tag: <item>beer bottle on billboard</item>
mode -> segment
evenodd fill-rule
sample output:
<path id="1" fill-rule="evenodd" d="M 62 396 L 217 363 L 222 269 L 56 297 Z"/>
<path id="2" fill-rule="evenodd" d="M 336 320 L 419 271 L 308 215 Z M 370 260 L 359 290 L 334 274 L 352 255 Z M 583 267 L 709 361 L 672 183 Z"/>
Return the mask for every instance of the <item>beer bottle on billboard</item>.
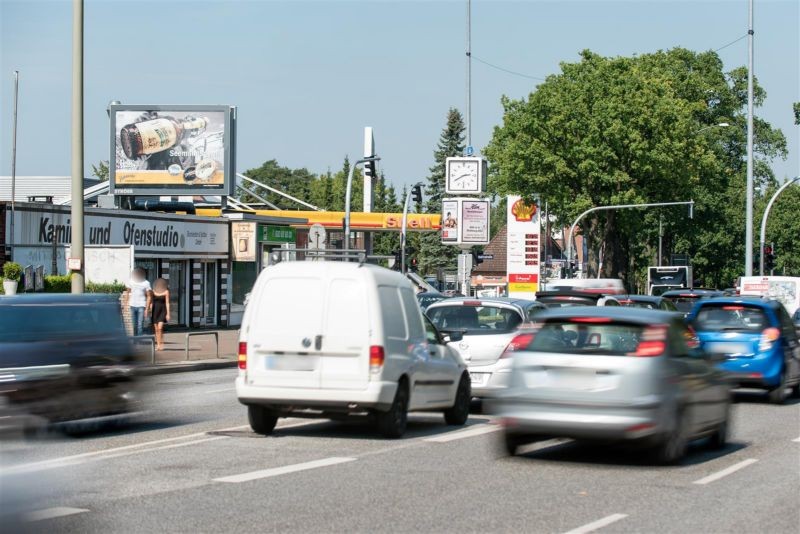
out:
<path id="1" fill-rule="evenodd" d="M 120 143 L 127 158 L 132 159 L 166 150 L 181 142 L 189 133 L 206 128 L 208 124 L 208 119 L 203 117 L 197 118 L 191 117 L 181 120 L 177 120 L 172 117 L 167 116 L 136 123 L 129 124 L 120 129 Z"/>

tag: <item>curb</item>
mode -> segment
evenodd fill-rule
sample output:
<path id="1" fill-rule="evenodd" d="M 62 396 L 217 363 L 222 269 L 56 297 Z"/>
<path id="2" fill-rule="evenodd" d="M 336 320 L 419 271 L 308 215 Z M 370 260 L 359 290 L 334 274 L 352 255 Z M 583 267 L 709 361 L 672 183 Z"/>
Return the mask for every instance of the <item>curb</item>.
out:
<path id="1" fill-rule="evenodd" d="M 184 362 L 160 364 L 149 364 L 138 368 L 136 374 L 142 376 L 148 376 L 164 374 L 168 374 L 206 370 L 211 370 L 231 368 L 235 368 L 238 364 L 237 360 L 222 360 L 218 361 L 190 362 Z"/>

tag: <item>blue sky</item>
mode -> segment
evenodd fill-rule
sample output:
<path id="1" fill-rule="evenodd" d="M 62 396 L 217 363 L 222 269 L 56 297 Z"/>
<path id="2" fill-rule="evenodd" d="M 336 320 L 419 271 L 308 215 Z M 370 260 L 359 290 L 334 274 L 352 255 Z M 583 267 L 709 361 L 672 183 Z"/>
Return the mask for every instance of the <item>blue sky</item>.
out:
<path id="1" fill-rule="evenodd" d="M 130 104 L 229 104 L 239 106 L 238 167 L 239 172 L 273 158 L 290 167 L 304 166 L 315 172 L 338 169 L 345 154 L 361 155 L 363 126 L 373 126 L 384 171 L 397 185 L 425 178 L 449 106 L 465 108 L 465 2 L 293 1 L 140 1 L 85 0 L 85 167 L 109 156 L 106 105 L 111 99 Z M 507 2 L 474 0 L 473 5 L 473 56 L 508 69 L 540 78 L 558 71 L 559 62 L 576 60 L 581 49 L 588 48 L 605 55 L 628 55 L 681 46 L 697 50 L 717 49 L 747 33 L 747 1 L 531 1 Z M 0 0 L 0 174 L 10 174 L 13 69 L 21 71 L 17 171 L 19 175 L 70 174 L 71 1 Z M 800 129 L 792 124 L 791 103 L 800 100 L 800 11 L 797 0 L 756 0 L 756 75 L 768 94 L 766 105 L 757 112 L 786 134 L 790 150 L 789 160 L 773 163 L 778 177 L 800 174 Z M 502 114 L 500 96 L 525 97 L 538 82 L 473 63 L 473 144 L 479 149 L 487 143 Z M 747 63 L 746 39 L 719 51 L 727 70 Z"/>

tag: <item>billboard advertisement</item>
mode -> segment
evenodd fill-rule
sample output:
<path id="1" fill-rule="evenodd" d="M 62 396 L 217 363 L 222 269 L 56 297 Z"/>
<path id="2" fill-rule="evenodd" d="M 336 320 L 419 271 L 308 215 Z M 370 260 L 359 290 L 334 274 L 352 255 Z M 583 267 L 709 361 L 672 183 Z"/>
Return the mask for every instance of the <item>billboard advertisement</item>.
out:
<path id="1" fill-rule="evenodd" d="M 234 123 L 230 106 L 143 106 L 111 105 L 110 109 L 111 129 L 111 150 L 109 168 L 111 192 L 115 194 L 146 195 L 228 195 L 232 193 L 234 170 L 234 151 L 232 146 Z"/>
<path id="2" fill-rule="evenodd" d="M 458 219 L 459 213 L 458 204 L 458 200 L 444 200 L 442 210 L 442 242 L 457 242 L 459 233 L 459 223 Z"/>
<path id="3" fill-rule="evenodd" d="M 508 288 L 507 293 L 509 297 L 530 299 L 534 298 L 539 286 L 540 254 L 540 244 L 541 224 L 538 203 L 526 203 L 520 196 L 509 196 L 507 200 L 507 266 Z"/>

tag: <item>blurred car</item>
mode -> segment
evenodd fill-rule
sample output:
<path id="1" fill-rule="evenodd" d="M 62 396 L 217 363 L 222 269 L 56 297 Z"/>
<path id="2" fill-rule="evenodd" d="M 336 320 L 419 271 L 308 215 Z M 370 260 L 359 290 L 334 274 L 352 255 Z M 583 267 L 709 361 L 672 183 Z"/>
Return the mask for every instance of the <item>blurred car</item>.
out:
<path id="1" fill-rule="evenodd" d="M 724 360 L 719 367 L 728 372 L 732 381 L 739 386 L 767 389 L 771 403 L 784 403 L 787 388 L 791 387 L 793 396 L 800 399 L 800 344 L 797 332 L 787 312 L 780 302 L 753 297 L 722 297 L 699 302 L 686 319 L 697 333 L 700 343 L 706 352 L 717 354 Z"/>
<path id="2" fill-rule="evenodd" d="M 648 295 L 626 295 L 617 297 L 620 305 L 629 307 L 676 312 L 678 311 L 677 308 L 671 300 L 660 296 Z"/>
<path id="3" fill-rule="evenodd" d="M 688 315 L 691 311 L 693 307 L 699 300 L 724 296 L 724 292 L 715 289 L 685 288 L 683 289 L 675 290 L 664 292 L 661 296 L 666 299 L 670 300 L 676 307 L 678 311 L 682 312 L 684 315 Z"/>
<path id="4" fill-rule="evenodd" d="M 31 423 L 30 416 L 48 423 L 69 423 L 70 430 L 88 428 L 128 413 L 134 405 L 136 397 L 134 378 L 136 362 L 133 349 L 124 329 L 118 295 L 39 294 L 0 297 L 0 427 L 7 429 Z"/>
<path id="5" fill-rule="evenodd" d="M 448 298 L 440 293 L 436 292 L 422 292 L 415 294 L 420 307 L 423 312 L 432 304 Z"/>
<path id="6" fill-rule="evenodd" d="M 622 280 L 615 278 L 565 278 L 550 281 L 547 285 L 547 291 L 581 291 L 589 293 L 595 293 L 603 295 L 620 295 L 626 293 Z"/>
<path id="7" fill-rule="evenodd" d="M 797 330 L 800 330 L 800 308 L 798 308 L 794 313 L 792 317 L 793 322 Z"/>
<path id="8" fill-rule="evenodd" d="M 457 333 L 464 337 L 458 341 L 452 341 L 448 344 L 456 350 L 467 364 L 471 379 L 473 397 L 489 397 L 496 391 L 505 387 L 511 360 L 502 358 L 505 348 L 513 338 L 518 327 L 545 309 L 541 304 L 534 301 L 499 297 L 481 299 L 469 298 L 453 298 L 433 304 L 427 309 L 427 315 L 435 326 L 444 333 Z"/>
<path id="9" fill-rule="evenodd" d="M 504 442 L 510 455 L 526 443 L 552 437 L 566 437 L 581 440 L 628 441 L 651 450 L 660 463 L 674 463 L 684 455 L 689 441 L 708 435 L 712 446 L 722 448 L 727 440 L 730 394 L 730 386 L 723 372 L 716 369 L 710 358 L 697 347 L 698 342 L 679 315 L 662 311 L 627 308 L 576 307 L 549 310 L 537 316 L 537 328 L 520 331 L 508 346 L 508 353 L 513 354 L 510 384 L 492 405 L 504 424 Z"/>
<path id="10" fill-rule="evenodd" d="M 570 307 L 579 306 L 619 306 L 620 303 L 616 297 L 590 291 L 566 290 L 554 290 L 552 291 L 541 291 L 536 293 L 536 301 L 541 303 L 550 308 Z"/>

